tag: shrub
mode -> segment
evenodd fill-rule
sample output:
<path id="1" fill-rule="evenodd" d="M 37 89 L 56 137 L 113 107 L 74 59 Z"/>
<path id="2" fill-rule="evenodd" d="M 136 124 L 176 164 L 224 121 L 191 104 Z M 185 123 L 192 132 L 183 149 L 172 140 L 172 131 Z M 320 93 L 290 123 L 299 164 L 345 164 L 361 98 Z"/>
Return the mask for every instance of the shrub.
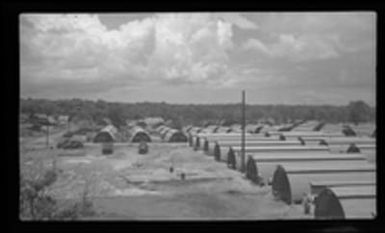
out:
<path id="1" fill-rule="evenodd" d="M 52 169 L 45 172 L 43 176 L 35 179 L 26 179 L 25 177 L 21 177 L 20 184 L 20 217 L 24 220 L 74 220 L 82 217 L 95 215 L 92 204 L 88 197 L 88 185 L 83 194 L 82 199 L 67 207 L 60 206 L 57 201 L 47 193 L 47 188 L 55 182 L 57 178 L 56 170 Z"/>

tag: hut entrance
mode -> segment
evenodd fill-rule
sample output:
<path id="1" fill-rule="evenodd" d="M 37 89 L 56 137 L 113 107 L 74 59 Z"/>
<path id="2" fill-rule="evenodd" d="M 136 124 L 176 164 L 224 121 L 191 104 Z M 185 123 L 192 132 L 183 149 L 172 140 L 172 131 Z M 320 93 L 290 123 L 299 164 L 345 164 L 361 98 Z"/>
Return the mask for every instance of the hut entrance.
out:
<path id="1" fill-rule="evenodd" d="M 290 205 L 292 201 L 291 194 L 291 192 L 289 180 L 285 170 L 282 166 L 278 165 L 276 171 L 275 171 L 273 176 L 272 187 L 273 195 L 279 199 Z"/>
<path id="2" fill-rule="evenodd" d="M 132 142 L 141 142 L 143 141 L 147 142 L 151 142 L 151 140 L 149 136 L 144 132 L 137 132 L 134 137 L 133 136 Z"/>
<path id="3" fill-rule="evenodd" d="M 314 214 L 316 219 L 344 219 L 345 215 L 342 207 L 340 202 L 337 197 L 330 189 L 326 188 L 319 194 L 315 201 L 315 210 Z"/>
<path id="4" fill-rule="evenodd" d="M 236 169 L 236 161 L 235 154 L 232 148 L 230 148 L 228 154 L 227 164 L 229 168 L 230 167 L 232 169 Z"/>
<path id="5" fill-rule="evenodd" d="M 101 132 L 97 134 L 94 139 L 94 143 L 110 143 L 114 141 L 114 140 L 110 133 L 106 132 Z"/>
<path id="6" fill-rule="evenodd" d="M 216 142 L 214 149 L 214 156 L 216 161 L 220 161 L 221 152 L 220 151 L 220 147 Z"/>
<path id="7" fill-rule="evenodd" d="M 194 150 L 198 150 L 200 146 L 200 138 L 198 137 L 196 137 L 195 145 Z"/>
<path id="8" fill-rule="evenodd" d="M 256 163 L 254 159 L 250 157 L 248 160 L 246 170 L 246 178 L 250 179 L 253 183 L 260 184 L 260 180 L 258 176 L 258 173 Z"/>
<path id="9" fill-rule="evenodd" d="M 347 153 L 360 153 L 360 149 L 353 143 L 352 142 L 349 146 L 348 150 L 347 148 Z"/>
<path id="10" fill-rule="evenodd" d="M 171 138 L 170 136 L 169 142 L 187 142 L 188 139 L 187 138 L 182 132 L 174 132 L 173 134 L 172 132 Z"/>
<path id="11" fill-rule="evenodd" d="M 204 145 L 203 150 L 207 152 L 209 149 L 209 143 L 207 139 L 206 139 L 204 143 Z"/>

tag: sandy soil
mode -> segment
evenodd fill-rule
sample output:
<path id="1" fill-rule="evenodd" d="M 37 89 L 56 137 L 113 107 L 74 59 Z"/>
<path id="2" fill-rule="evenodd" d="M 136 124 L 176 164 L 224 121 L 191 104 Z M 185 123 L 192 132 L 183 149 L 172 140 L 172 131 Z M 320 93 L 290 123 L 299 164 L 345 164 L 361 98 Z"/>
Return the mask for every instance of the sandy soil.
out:
<path id="1" fill-rule="evenodd" d="M 281 202 L 274 200 L 270 192 L 270 187 L 259 187 L 249 182 L 241 173 L 227 168 L 226 164 L 222 162 L 216 162 L 212 156 L 207 156 L 201 151 L 195 151 L 186 144 L 182 143 L 149 143 L 149 154 L 142 155 L 138 154 L 137 144 L 126 144 L 122 143 L 115 145 L 113 155 L 106 156 L 101 154 L 101 145 L 90 143 L 83 149 L 70 152 L 62 150 L 39 147 L 32 148 L 32 145 L 39 145 L 44 139 L 29 142 L 21 154 L 22 170 L 32 165 L 39 159 L 41 166 L 46 167 L 52 166 L 52 162 L 56 159 L 56 166 L 60 172 L 58 180 L 51 186 L 50 193 L 56 198 L 62 200 L 73 200 L 81 197 L 83 192 L 87 190 L 89 196 L 93 202 L 95 210 L 99 214 L 91 219 L 132 220 L 179 220 L 203 220 L 274 219 L 311 218 L 302 214 L 302 206 L 288 206 Z M 185 180 L 181 180 L 181 173 L 185 173 Z M 170 166 L 175 170 L 170 172 Z"/>

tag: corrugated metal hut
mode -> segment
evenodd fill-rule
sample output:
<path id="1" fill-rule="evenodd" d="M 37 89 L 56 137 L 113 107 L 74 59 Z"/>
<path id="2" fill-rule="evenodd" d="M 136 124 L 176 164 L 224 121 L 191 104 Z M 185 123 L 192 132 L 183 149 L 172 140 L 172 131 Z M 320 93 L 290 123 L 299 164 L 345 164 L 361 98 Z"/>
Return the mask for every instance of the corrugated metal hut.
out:
<path id="1" fill-rule="evenodd" d="M 159 133 L 161 137 L 161 139 L 164 139 L 166 135 L 171 129 L 170 127 L 166 126 L 162 128 Z"/>
<path id="2" fill-rule="evenodd" d="M 311 188 L 310 184 L 315 182 L 328 181 L 341 182 L 339 183 L 354 181 L 374 181 L 376 176 L 376 168 L 374 164 L 371 164 L 365 161 L 350 160 L 340 162 L 332 161 L 306 162 L 286 164 L 278 165 L 273 175 L 272 182 L 272 191 L 274 196 L 288 204 L 296 203 L 300 203 L 303 199 L 304 194 L 311 194 Z"/>
<path id="3" fill-rule="evenodd" d="M 375 129 L 376 127 L 377 126 L 373 123 L 361 123 L 363 124 L 353 125 L 349 125 L 354 131 L 359 136 L 370 136 Z"/>
<path id="4" fill-rule="evenodd" d="M 342 132 L 343 126 L 342 124 L 338 124 L 326 123 L 322 128 L 322 130 L 320 131 L 327 133 L 340 133 Z"/>
<path id="5" fill-rule="evenodd" d="M 262 154 L 266 154 L 270 153 L 275 152 L 287 153 L 288 152 L 300 154 L 305 154 L 313 152 L 325 152 L 325 153 L 329 151 L 326 146 L 314 146 L 292 145 L 284 145 L 280 146 L 274 145 L 264 146 L 245 147 L 245 153 Z M 241 146 L 231 146 L 228 153 L 228 157 L 227 162 L 229 167 L 235 169 L 240 170 L 241 166 Z"/>
<path id="6" fill-rule="evenodd" d="M 151 138 L 148 132 L 143 129 L 144 128 L 138 127 L 133 127 L 131 130 L 131 137 L 130 141 L 133 142 L 139 142 L 143 141 L 147 142 L 151 142 Z"/>
<path id="7" fill-rule="evenodd" d="M 319 194 L 315 199 L 315 203 L 314 214 L 315 219 L 363 219 L 373 219 L 377 216 L 376 205 L 376 188 L 375 184 L 369 183 L 365 185 L 342 186 L 328 187 L 324 189 Z"/>
<path id="8" fill-rule="evenodd" d="M 94 143 L 103 143 L 112 142 L 116 141 L 116 138 L 118 130 L 112 125 L 108 125 L 100 130 L 95 136 L 93 140 Z"/>
<path id="9" fill-rule="evenodd" d="M 319 161 L 344 161 L 349 162 L 353 160 L 366 161 L 365 156 L 360 154 L 353 154 L 331 153 L 323 151 L 310 151 L 306 153 L 301 153 L 286 151 L 288 152 L 276 152 L 253 154 L 249 154 L 246 166 L 246 177 L 254 182 L 258 184 L 265 183 L 273 176 L 275 169 L 278 164 L 284 165 L 285 164 L 289 164 L 306 162 L 310 162 L 319 163 Z"/>
<path id="10" fill-rule="evenodd" d="M 187 136 L 181 131 L 179 130 L 174 129 L 170 129 L 166 134 L 164 138 L 165 141 L 170 142 L 187 142 L 188 140 Z"/>
<path id="11" fill-rule="evenodd" d="M 321 130 L 321 129 L 324 125 L 324 123 L 316 121 L 307 121 L 307 122 L 300 124 L 292 129 L 292 131 L 317 131 Z"/>

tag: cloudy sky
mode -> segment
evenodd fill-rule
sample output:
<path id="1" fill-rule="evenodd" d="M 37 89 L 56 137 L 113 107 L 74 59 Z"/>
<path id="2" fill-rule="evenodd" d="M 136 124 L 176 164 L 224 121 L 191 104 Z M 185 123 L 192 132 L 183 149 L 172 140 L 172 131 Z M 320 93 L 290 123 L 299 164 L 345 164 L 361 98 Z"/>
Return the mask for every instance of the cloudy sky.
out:
<path id="1" fill-rule="evenodd" d="M 241 90 L 246 90 L 248 104 L 325 104 L 344 105 L 353 100 L 363 100 L 371 105 L 375 105 L 376 68 L 376 15 L 370 12 L 308 13 L 254 13 L 238 13 L 98 14 L 20 14 L 20 92 L 22 97 L 59 99 L 70 98 L 100 99 L 123 102 L 162 101 L 173 103 L 219 103 L 240 102 Z"/>

